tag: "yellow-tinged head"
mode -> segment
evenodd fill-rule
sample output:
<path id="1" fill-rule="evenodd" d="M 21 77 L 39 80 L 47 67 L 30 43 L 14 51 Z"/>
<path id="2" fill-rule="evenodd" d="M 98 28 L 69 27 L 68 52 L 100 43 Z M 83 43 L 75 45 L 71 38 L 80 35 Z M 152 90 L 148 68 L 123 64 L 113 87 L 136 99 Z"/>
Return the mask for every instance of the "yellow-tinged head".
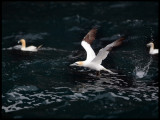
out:
<path id="1" fill-rule="evenodd" d="M 70 65 L 71 66 L 83 66 L 84 64 L 84 62 L 83 61 L 80 61 L 76 62 Z"/>
<path id="2" fill-rule="evenodd" d="M 18 43 L 21 42 L 22 43 L 22 47 L 24 47 L 25 49 L 26 45 L 25 39 L 20 39 L 22 40 L 18 41 Z"/>
<path id="3" fill-rule="evenodd" d="M 151 42 L 147 44 L 148 47 L 153 46 L 154 46 L 153 42 Z"/>

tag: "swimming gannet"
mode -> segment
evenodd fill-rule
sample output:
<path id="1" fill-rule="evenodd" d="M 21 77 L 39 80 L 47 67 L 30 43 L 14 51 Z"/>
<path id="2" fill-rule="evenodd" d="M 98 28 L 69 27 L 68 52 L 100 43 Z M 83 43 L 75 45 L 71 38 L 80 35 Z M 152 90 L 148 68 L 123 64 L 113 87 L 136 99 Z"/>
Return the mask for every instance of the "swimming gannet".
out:
<path id="1" fill-rule="evenodd" d="M 20 39 L 22 40 L 18 41 L 19 44 L 21 41 L 22 45 L 21 50 L 24 51 L 34 51 L 34 52 L 38 51 L 38 49 L 43 45 L 38 46 L 40 47 L 30 46 L 26 47 L 26 41 L 24 39 Z"/>
<path id="2" fill-rule="evenodd" d="M 154 49 L 154 44 L 155 43 L 151 42 L 147 44 L 147 47 L 150 47 L 149 54 L 154 55 L 159 53 L 159 50 L 158 49 Z"/>
<path id="3" fill-rule="evenodd" d="M 81 66 L 85 67 L 98 71 L 97 73 L 99 73 L 96 75 L 100 75 L 100 71 L 103 70 L 109 72 L 111 74 L 118 74 L 111 71 L 112 70 L 107 69 L 101 65 L 102 61 L 103 60 L 105 59 L 113 47 L 119 46 L 122 42 L 124 39 L 125 38 L 121 38 L 109 44 L 105 47 L 99 50 L 99 52 L 96 57 L 95 53 L 91 47 L 91 43 L 95 40 L 95 37 L 97 30 L 98 29 L 95 28 L 91 29 L 83 39 L 81 43 L 82 46 L 85 50 L 87 54 L 86 60 L 84 61 L 78 61 L 70 65 L 71 66 Z"/>

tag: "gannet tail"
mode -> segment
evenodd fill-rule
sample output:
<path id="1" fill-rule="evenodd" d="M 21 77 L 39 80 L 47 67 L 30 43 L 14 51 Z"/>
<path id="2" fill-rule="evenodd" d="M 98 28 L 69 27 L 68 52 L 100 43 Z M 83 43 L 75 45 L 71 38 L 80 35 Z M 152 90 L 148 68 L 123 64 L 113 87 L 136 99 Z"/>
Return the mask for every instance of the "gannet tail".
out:
<path id="1" fill-rule="evenodd" d="M 103 70 L 109 72 L 111 74 L 117 74 L 119 73 L 115 73 L 108 69 L 104 68 Z"/>
<path id="2" fill-rule="evenodd" d="M 43 45 L 41 45 L 37 47 L 37 49 L 41 48 Z"/>

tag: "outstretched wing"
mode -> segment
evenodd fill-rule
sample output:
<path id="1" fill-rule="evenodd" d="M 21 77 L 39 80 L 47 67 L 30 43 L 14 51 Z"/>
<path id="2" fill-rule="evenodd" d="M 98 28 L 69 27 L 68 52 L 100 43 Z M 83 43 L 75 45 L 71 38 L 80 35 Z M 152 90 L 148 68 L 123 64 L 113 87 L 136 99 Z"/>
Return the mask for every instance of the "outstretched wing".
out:
<path id="1" fill-rule="evenodd" d="M 114 47 L 121 45 L 123 40 L 125 39 L 123 38 L 121 38 L 109 44 L 105 47 L 99 50 L 99 52 L 96 57 L 91 61 L 94 62 L 98 64 L 101 64 L 102 63 L 102 59 L 103 60 L 107 57 L 109 53 L 112 49 Z"/>
<path id="2" fill-rule="evenodd" d="M 91 46 L 92 43 L 95 39 L 96 34 L 97 30 L 98 29 L 94 28 L 92 29 L 91 29 L 83 39 L 81 43 L 81 44 L 86 51 L 87 54 L 86 61 L 92 61 L 96 56 L 94 51 Z"/>

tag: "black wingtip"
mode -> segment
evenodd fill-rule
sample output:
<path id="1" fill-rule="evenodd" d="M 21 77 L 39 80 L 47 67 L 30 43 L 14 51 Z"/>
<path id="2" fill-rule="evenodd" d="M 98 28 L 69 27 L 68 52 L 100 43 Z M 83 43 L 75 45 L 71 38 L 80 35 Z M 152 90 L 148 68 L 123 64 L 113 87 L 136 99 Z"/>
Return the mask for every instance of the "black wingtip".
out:
<path id="1" fill-rule="evenodd" d="M 122 41 L 126 39 L 125 37 L 122 37 L 117 40 Z"/>
<path id="2" fill-rule="evenodd" d="M 90 44 L 92 44 L 92 43 L 95 39 L 97 31 L 97 29 L 96 28 L 92 28 L 83 39 L 85 41 Z"/>
<path id="3" fill-rule="evenodd" d="M 125 37 L 122 37 L 118 39 L 113 43 L 115 43 L 114 47 L 116 47 L 122 44 L 123 40 L 125 40 Z"/>
<path id="4" fill-rule="evenodd" d="M 99 29 L 101 27 L 98 25 L 96 25 L 91 28 L 93 29 Z"/>
<path id="5" fill-rule="evenodd" d="M 128 37 L 128 35 L 122 35 L 121 38 L 127 39 Z"/>

